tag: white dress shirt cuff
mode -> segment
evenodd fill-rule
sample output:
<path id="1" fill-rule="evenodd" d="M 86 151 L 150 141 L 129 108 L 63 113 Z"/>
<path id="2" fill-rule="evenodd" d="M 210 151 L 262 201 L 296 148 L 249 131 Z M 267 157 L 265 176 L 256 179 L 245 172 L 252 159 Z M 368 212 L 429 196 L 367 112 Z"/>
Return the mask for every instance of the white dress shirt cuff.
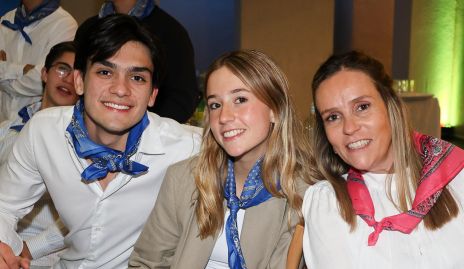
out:
<path id="1" fill-rule="evenodd" d="M 10 229 L 7 228 L 11 228 L 11 224 L 8 222 L 0 218 L 0 227 L 3 229 L 0 229 L 0 241 L 8 245 L 12 248 L 14 254 L 18 256 L 21 252 L 23 247 L 23 242 L 21 238 L 14 230 Z"/>
<path id="2" fill-rule="evenodd" d="M 60 250 L 64 248 L 64 239 L 60 231 L 56 229 L 49 229 L 51 230 L 46 230 L 36 236 L 26 239 L 26 243 L 33 259 L 37 259 L 45 256 L 49 254 Z"/>

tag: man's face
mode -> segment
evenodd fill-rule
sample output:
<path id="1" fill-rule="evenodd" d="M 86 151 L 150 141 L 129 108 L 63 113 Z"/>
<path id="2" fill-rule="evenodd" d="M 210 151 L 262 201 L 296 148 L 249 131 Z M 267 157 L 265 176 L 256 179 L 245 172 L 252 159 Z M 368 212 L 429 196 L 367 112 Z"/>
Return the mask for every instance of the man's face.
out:
<path id="1" fill-rule="evenodd" d="M 148 107 L 154 104 L 158 89 L 152 87 L 152 77 L 154 68 L 148 48 L 140 42 L 130 41 L 125 44 L 111 57 L 102 61 L 89 64 L 84 79 L 80 72 L 76 71 L 75 85 L 77 93 L 84 96 L 85 111 L 84 120 L 90 136 L 95 142 L 107 145 L 109 140 L 113 141 L 111 146 L 116 149 L 124 149 L 127 135 L 130 129 L 140 121 Z"/>
<path id="2" fill-rule="evenodd" d="M 44 67 L 42 70 L 41 75 L 42 80 L 45 84 L 43 99 L 43 106 L 45 107 L 74 105 L 78 99 L 74 86 L 73 75 L 73 66 L 75 57 L 75 53 L 71 52 L 64 52 L 61 56 L 56 59 L 48 70 Z"/>

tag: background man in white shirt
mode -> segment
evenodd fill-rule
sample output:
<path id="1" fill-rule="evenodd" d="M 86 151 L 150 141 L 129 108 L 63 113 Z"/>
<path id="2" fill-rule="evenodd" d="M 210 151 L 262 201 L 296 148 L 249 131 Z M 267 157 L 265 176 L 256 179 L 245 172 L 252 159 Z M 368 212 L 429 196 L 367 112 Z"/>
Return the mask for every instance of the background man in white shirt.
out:
<path id="1" fill-rule="evenodd" d="M 45 57 L 53 45 L 65 41 L 73 40 L 77 27 L 77 22 L 70 14 L 59 6 L 60 0 L 22 0 L 19 7 L 7 13 L 0 18 L 0 122 L 10 118 L 14 118 L 19 110 L 26 105 L 33 103 L 41 98 L 43 91 L 41 83 L 41 69 L 44 65 Z"/>
<path id="2" fill-rule="evenodd" d="M 0 123 L 0 165 L 5 162 L 20 131 L 31 117 L 38 111 L 49 107 L 58 106 L 74 105 L 78 99 L 74 86 L 72 74 L 76 49 L 72 41 L 68 41 L 56 44 L 48 54 L 45 61 L 45 65 L 42 69 L 42 79 L 44 86 L 44 94 L 41 101 L 36 102 L 22 108 L 18 114 L 17 118 Z M 17 230 L 25 244 L 23 248 L 22 255 L 34 260 L 30 261 L 33 268 L 49 267 L 58 261 L 58 252 L 64 248 L 63 243 L 63 238 L 67 231 L 61 222 L 55 208 L 47 192 L 35 205 L 34 209 L 22 219 L 19 221 Z M 52 253 L 45 256 L 44 253 Z"/>
<path id="3" fill-rule="evenodd" d="M 114 15 L 100 20 L 88 33 L 85 41 L 78 46 L 76 55 L 74 77 L 76 92 L 83 96 L 74 107 L 56 107 L 38 112 L 22 130 L 7 162 L 0 170 L 0 242 L 0 269 L 26 267 L 29 261 L 20 256 L 22 245 L 21 239 L 14 230 L 17 220 L 29 212 L 34 204 L 47 189 L 63 222 L 70 231 L 64 240 L 67 248 L 53 268 L 125 268 L 134 244 L 154 204 L 167 167 L 171 164 L 189 157 L 198 151 L 200 135 L 170 119 L 160 117 L 146 111 L 148 105 L 153 105 L 158 91 L 158 50 L 145 30 L 132 17 L 125 15 Z"/>

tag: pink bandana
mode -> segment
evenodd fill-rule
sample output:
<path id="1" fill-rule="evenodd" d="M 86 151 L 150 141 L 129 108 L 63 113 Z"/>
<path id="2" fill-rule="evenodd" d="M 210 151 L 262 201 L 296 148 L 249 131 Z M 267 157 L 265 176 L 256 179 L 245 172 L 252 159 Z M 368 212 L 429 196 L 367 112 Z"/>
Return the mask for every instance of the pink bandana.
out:
<path id="1" fill-rule="evenodd" d="M 379 234 L 384 230 L 399 231 L 408 235 L 415 228 L 434 205 L 441 193 L 443 188 L 464 168 L 464 151 L 445 141 L 418 133 L 414 133 L 414 141 L 423 162 L 421 177 L 411 209 L 407 212 L 383 218 L 380 222 L 374 219 L 375 211 L 371 197 L 365 183 L 361 172 L 353 168 L 349 169 L 347 181 L 347 188 L 356 214 L 360 216 L 368 225 L 374 228 L 374 232 L 369 235 L 368 242 L 368 246 L 374 246 L 378 240 Z"/>

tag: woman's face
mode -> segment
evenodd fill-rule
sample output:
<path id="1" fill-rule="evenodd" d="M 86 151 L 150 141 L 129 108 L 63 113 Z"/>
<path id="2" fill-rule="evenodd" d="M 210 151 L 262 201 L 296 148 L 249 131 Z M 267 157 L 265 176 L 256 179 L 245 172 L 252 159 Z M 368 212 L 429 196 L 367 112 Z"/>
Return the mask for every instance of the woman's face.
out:
<path id="1" fill-rule="evenodd" d="M 321 115 L 327 137 L 335 152 L 348 164 L 358 170 L 381 173 L 388 172 L 393 164 L 391 127 L 389 123 L 387 108 L 370 77 L 361 71 L 349 70 L 343 70 L 336 73 L 321 83 L 316 91 L 315 100 L 317 110 Z"/>
<path id="2" fill-rule="evenodd" d="M 226 67 L 222 67 L 210 74 L 207 84 L 206 93 L 210 127 L 213 135 L 218 144 L 226 151 L 229 156 L 234 157 L 236 161 L 240 160 L 253 162 L 263 155 L 267 146 L 267 142 L 271 124 L 274 120 L 274 115 L 270 108 L 256 97 L 248 86 L 247 86 Z"/>

